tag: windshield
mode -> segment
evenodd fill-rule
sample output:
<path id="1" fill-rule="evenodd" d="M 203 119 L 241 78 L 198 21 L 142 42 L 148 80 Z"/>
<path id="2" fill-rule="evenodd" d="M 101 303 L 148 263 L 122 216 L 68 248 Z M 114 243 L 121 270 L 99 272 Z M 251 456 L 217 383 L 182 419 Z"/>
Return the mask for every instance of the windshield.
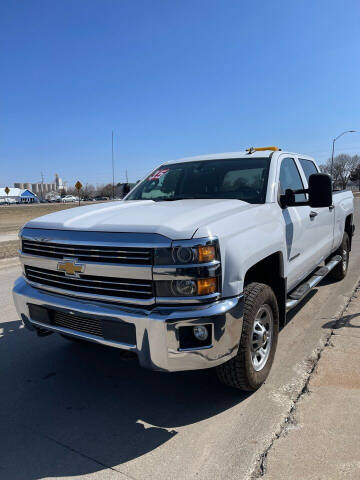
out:
<path id="1" fill-rule="evenodd" d="M 184 199 L 200 199 L 204 198 L 219 199 L 236 199 L 245 201 L 249 203 L 265 203 L 270 158 L 241 158 L 239 159 L 227 159 L 165 164 L 153 172 L 145 179 L 127 196 L 126 200 L 174 201 Z"/>

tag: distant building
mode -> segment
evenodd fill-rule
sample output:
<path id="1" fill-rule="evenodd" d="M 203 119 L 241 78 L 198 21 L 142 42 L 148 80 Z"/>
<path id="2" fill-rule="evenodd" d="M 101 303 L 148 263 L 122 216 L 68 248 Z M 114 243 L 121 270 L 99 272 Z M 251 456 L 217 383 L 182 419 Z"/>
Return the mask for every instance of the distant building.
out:
<path id="1" fill-rule="evenodd" d="M 37 196 L 41 197 L 45 197 L 49 193 L 55 193 L 53 194 L 59 193 L 66 192 L 67 188 L 63 183 L 62 180 L 56 172 L 55 178 L 53 183 L 45 183 L 41 182 L 33 183 L 29 183 L 15 182 L 13 187 L 20 189 L 26 189 L 32 192 Z"/>
<path id="2" fill-rule="evenodd" d="M 39 203 L 39 199 L 31 190 L 27 189 L 14 188 L 10 188 L 8 196 L 5 191 L 5 187 L 0 187 L 0 204 L 3 203 Z"/>

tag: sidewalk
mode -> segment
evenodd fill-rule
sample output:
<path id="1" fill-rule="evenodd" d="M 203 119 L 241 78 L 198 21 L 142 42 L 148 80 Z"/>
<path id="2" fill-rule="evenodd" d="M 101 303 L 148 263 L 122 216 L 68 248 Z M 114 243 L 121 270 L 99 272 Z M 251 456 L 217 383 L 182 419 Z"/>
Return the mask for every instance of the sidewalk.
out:
<path id="1" fill-rule="evenodd" d="M 342 318 L 337 321 L 334 329 L 305 390 L 297 403 L 286 428 L 274 442 L 267 455 L 263 476 L 264 480 L 315 480 L 360 479 L 360 289 L 359 286 Z"/>

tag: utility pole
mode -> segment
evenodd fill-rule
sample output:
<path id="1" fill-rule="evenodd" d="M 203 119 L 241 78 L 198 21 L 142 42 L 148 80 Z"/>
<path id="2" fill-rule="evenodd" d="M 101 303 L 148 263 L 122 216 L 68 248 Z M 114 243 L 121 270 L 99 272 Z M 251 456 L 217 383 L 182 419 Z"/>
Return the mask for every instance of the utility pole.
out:
<path id="1" fill-rule="evenodd" d="M 126 173 L 126 183 L 128 183 L 128 174 L 127 169 L 125 173 Z"/>
<path id="2" fill-rule="evenodd" d="M 114 167 L 114 133 L 112 130 L 112 184 L 113 200 L 115 197 L 115 184 Z"/>

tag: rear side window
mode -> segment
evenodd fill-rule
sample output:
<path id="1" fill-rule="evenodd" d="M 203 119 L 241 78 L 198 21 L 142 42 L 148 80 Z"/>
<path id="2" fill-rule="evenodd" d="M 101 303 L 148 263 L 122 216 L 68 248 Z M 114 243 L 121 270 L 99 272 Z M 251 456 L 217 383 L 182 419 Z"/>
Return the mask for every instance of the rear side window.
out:
<path id="1" fill-rule="evenodd" d="M 286 189 L 299 190 L 304 189 L 304 187 L 297 167 L 293 158 L 286 158 L 282 160 L 280 171 L 280 188 L 281 194 L 285 194 Z M 306 201 L 305 194 L 295 194 L 295 200 L 299 202 Z"/>
<path id="2" fill-rule="evenodd" d="M 306 177 L 308 183 L 310 175 L 315 174 L 313 173 L 318 173 L 318 171 L 315 165 L 311 160 L 303 159 L 299 159 L 300 163 Z"/>

